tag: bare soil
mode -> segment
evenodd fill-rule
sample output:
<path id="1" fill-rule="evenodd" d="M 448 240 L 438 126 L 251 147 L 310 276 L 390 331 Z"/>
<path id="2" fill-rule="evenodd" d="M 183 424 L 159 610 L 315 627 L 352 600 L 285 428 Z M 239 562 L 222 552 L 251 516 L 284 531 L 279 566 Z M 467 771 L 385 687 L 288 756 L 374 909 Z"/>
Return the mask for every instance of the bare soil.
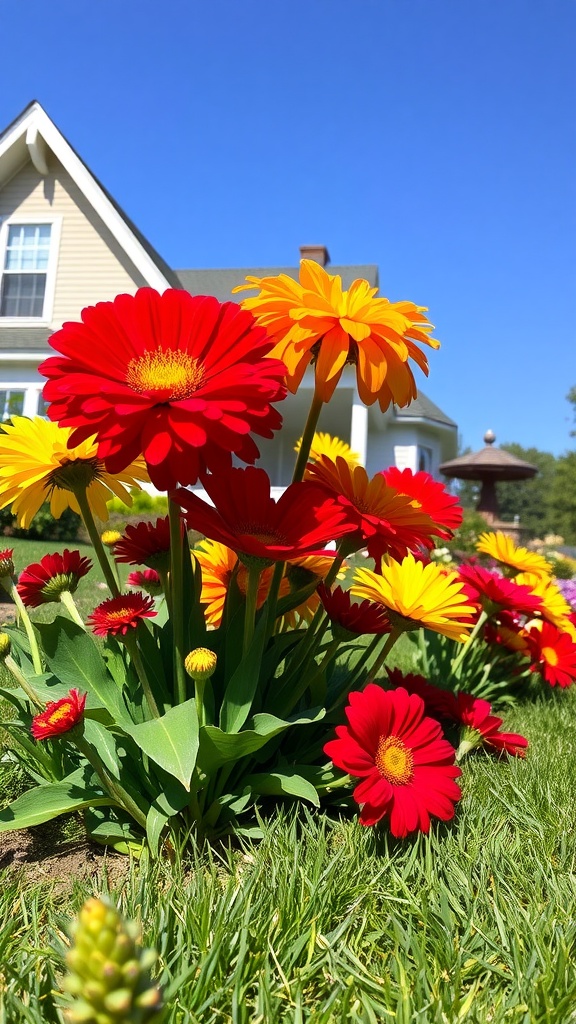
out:
<path id="1" fill-rule="evenodd" d="M 97 891 L 101 890 L 104 881 L 111 889 L 120 884 L 130 869 L 130 859 L 107 848 L 88 842 L 84 839 L 76 839 L 55 844 L 53 836 L 42 827 L 0 834 L 0 871 L 14 872 L 28 885 L 51 883 L 61 895 L 72 890 L 75 882 L 93 882 Z"/>

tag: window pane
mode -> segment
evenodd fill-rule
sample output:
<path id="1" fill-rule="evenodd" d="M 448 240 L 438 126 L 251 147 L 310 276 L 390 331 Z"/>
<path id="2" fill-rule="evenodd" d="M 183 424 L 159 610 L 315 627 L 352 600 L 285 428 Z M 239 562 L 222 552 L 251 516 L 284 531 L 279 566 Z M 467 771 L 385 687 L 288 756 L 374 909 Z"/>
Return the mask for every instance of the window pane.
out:
<path id="1" fill-rule="evenodd" d="M 27 270 L 43 270 L 47 268 L 50 245 L 51 225 L 10 225 L 8 231 L 8 238 L 4 265 L 5 269 L 14 271 Z"/>
<path id="2" fill-rule="evenodd" d="M 48 404 L 43 397 L 41 391 L 38 397 L 37 415 L 44 418 L 47 418 L 47 412 Z"/>
<path id="3" fill-rule="evenodd" d="M 42 317 L 46 280 L 46 274 L 13 274 L 5 273 L 2 278 L 2 286 L 0 300 L 0 316 L 9 317 Z"/>
<path id="4" fill-rule="evenodd" d="M 8 400 L 5 409 L 5 416 L 10 417 L 14 415 L 21 415 L 23 410 L 24 400 L 24 391 L 8 391 Z"/>

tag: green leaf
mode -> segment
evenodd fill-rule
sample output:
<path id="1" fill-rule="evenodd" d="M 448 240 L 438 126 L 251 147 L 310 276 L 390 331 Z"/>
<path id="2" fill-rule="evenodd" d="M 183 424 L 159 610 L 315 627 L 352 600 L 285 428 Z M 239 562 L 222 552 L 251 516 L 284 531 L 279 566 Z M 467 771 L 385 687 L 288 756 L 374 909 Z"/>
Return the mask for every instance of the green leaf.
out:
<path id="1" fill-rule="evenodd" d="M 146 826 L 146 833 L 152 856 L 158 856 L 160 837 L 168 820 L 184 808 L 190 799 L 190 794 L 172 776 L 166 776 L 163 782 L 163 789 L 157 795 L 148 812 Z"/>
<path id="2" fill-rule="evenodd" d="M 0 832 L 31 827 L 52 819 L 62 814 L 78 811 L 91 806 L 114 805 L 114 801 L 90 783 L 93 773 L 91 766 L 82 766 L 61 782 L 47 784 L 31 790 L 24 794 L 0 812 Z"/>
<path id="3" fill-rule="evenodd" d="M 309 801 L 315 806 L 319 806 L 320 802 L 315 786 L 299 774 L 296 769 L 286 769 L 281 772 L 273 772 L 250 775 L 243 781 L 250 786 L 254 794 L 280 796 L 284 795 L 295 796 Z"/>
<path id="4" fill-rule="evenodd" d="M 198 767 L 209 776 L 220 766 L 231 761 L 235 761 L 260 749 L 272 738 L 293 725 L 302 724 L 310 724 L 321 719 L 325 713 L 324 709 L 313 709 L 305 716 L 292 716 L 284 721 L 269 714 L 259 714 L 254 716 L 251 728 L 235 733 L 228 733 L 215 726 L 202 726 L 200 730 L 200 747 L 198 755 Z"/>
<path id="5" fill-rule="evenodd" d="M 195 700 L 191 699 L 171 709 L 164 716 L 139 724 L 118 723 L 121 730 L 133 738 L 142 751 L 189 790 L 192 774 L 195 768 L 199 742 L 199 728 Z"/>
<path id="6" fill-rule="evenodd" d="M 88 693 L 89 697 L 94 698 L 109 712 L 116 721 L 120 722 L 128 717 L 118 686 L 108 673 L 105 663 L 92 637 L 74 622 L 58 615 L 52 623 L 43 623 L 38 626 L 42 639 L 42 645 L 53 673 L 68 689 L 75 688 Z"/>
<path id="7" fill-rule="evenodd" d="M 220 726 L 226 733 L 234 733 L 239 731 L 249 716 L 253 700 L 258 688 L 263 650 L 266 634 L 266 616 L 262 616 L 257 626 L 250 646 L 229 681 L 224 696 L 220 716 Z"/>

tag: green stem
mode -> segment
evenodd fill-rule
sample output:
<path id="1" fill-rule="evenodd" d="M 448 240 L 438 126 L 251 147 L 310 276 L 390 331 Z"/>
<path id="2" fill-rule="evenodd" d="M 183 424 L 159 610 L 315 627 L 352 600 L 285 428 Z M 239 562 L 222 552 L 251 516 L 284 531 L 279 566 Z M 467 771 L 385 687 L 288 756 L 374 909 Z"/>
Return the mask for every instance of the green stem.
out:
<path id="1" fill-rule="evenodd" d="M 23 674 L 20 668 L 9 653 L 4 659 L 5 666 L 24 691 L 31 702 L 38 708 L 42 710 L 44 706 L 35 690 L 30 685 Z"/>
<path id="2" fill-rule="evenodd" d="M 276 614 L 279 590 L 285 567 L 286 562 L 276 562 L 273 574 L 265 604 L 266 624 L 264 646 L 264 650 L 274 630 L 276 621 Z"/>
<path id="3" fill-rule="evenodd" d="M 26 632 L 30 645 L 33 664 L 35 673 L 42 674 L 42 666 L 37 639 L 29 616 L 16 587 L 12 579 L 4 577 L 0 582 L 10 595 L 16 606 L 18 613 Z"/>
<path id="4" fill-rule="evenodd" d="M 296 462 L 293 475 L 292 482 L 297 482 L 303 479 L 319 417 L 324 403 L 315 390 L 302 437 L 301 443 Z"/>
<path id="5" fill-rule="evenodd" d="M 261 568 L 259 564 L 255 562 L 251 562 L 248 566 L 248 583 L 246 595 L 243 644 L 243 655 L 246 655 L 251 643 L 254 634 L 257 603 L 258 589 L 261 573 Z"/>
<path id="6" fill-rule="evenodd" d="M 187 687 L 184 661 L 187 653 L 184 649 L 184 623 L 183 612 L 184 604 L 183 581 L 183 550 L 180 506 L 169 497 L 168 505 L 169 509 L 170 541 L 170 591 L 169 608 L 173 631 L 174 655 L 173 659 L 175 691 L 177 705 L 183 703 L 187 698 Z"/>
<path id="7" fill-rule="evenodd" d="M 142 828 L 146 829 L 146 816 L 120 782 L 113 777 L 106 767 L 93 747 L 80 735 L 72 735 L 71 739 L 89 762 L 101 781 L 103 787 L 123 809 L 127 811 Z"/>
<path id="8" fill-rule="evenodd" d="M 86 488 L 79 487 L 73 491 L 77 500 L 86 529 L 110 591 L 113 597 L 117 597 L 120 593 L 120 589 L 116 580 L 115 574 L 97 528 L 87 497 Z"/>
<path id="9" fill-rule="evenodd" d="M 85 630 L 86 628 L 85 624 L 79 613 L 71 593 L 69 590 L 65 590 L 60 593 L 60 601 L 65 607 L 73 620 Z"/>
<path id="10" fill-rule="evenodd" d="M 459 669 L 464 659 L 471 648 L 474 641 L 487 620 L 488 614 L 483 610 L 469 637 L 461 645 L 460 651 L 452 663 L 451 668 L 452 675 L 459 675 Z"/>
<path id="11" fill-rule="evenodd" d="M 382 638 L 381 634 L 376 634 L 365 649 L 354 668 L 348 682 L 347 688 L 349 693 L 354 690 L 359 680 L 365 676 L 365 666 L 380 644 Z"/>
<path id="12" fill-rule="evenodd" d="M 339 639 L 334 638 L 330 643 L 321 662 L 320 662 L 311 678 L 307 683 L 307 687 L 310 691 L 311 703 L 312 706 L 323 704 L 326 697 L 326 686 L 323 677 L 330 663 L 336 655 L 341 643 Z"/>
<path id="13" fill-rule="evenodd" d="M 149 709 L 153 717 L 157 718 L 161 717 L 146 671 L 138 644 L 137 637 L 134 631 L 129 631 L 123 638 L 124 643 L 128 651 L 144 693 Z"/>
<path id="14" fill-rule="evenodd" d="M 375 679 L 378 672 L 382 666 L 384 664 L 389 653 L 400 636 L 402 632 L 401 630 L 391 630 L 393 631 L 389 634 L 382 650 L 367 673 L 367 683 L 370 678 Z"/>

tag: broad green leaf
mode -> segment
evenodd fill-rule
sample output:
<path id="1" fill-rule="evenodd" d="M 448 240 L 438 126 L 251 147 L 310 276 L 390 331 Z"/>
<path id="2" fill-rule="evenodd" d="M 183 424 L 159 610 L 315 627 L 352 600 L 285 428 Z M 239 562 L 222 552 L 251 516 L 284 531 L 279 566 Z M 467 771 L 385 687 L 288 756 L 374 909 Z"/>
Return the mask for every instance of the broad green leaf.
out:
<path id="1" fill-rule="evenodd" d="M 199 740 L 199 728 L 195 700 L 191 699 L 171 709 L 164 716 L 139 724 L 121 722 L 119 726 L 123 732 L 132 737 L 142 751 L 189 790 L 191 778 L 196 764 Z"/>
<path id="2" fill-rule="evenodd" d="M 224 696 L 220 716 L 220 726 L 226 733 L 234 733 L 239 731 L 250 714 L 252 703 L 258 687 L 265 635 L 265 616 L 262 616 L 256 627 L 252 641 L 245 655 L 241 660 L 229 681 Z"/>
<path id="3" fill-rule="evenodd" d="M 93 772 L 91 766 L 83 766 L 61 782 L 47 784 L 31 790 L 24 794 L 0 812 L 0 832 L 32 827 L 65 813 L 75 812 L 91 806 L 114 805 L 114 801 L 91 783 Z"/>
<path id="4" fill-rule="evenodd" d="M 169 819 L 175 815 L 186 806 L 190 799 L 190 794 L 172 776 L 166 776 L 163 782 L 163 789 L 157 795 L 148 812 L 146 826 L 146 833 L 152 856 L 158 856 L 159 843 L 162 832 Z"/>
<path id="5" fill-rule="evenodd" d="M 50 665 L 50 669 L 58 679 L 70 689 L 74 687 L 97 699 L 103 707 L 107 709 L 114 719 L 119 722 L 128 718 L 127 712 L 117 685 L 108 672 L 104 661 L 92 637 L 74 622 L 58 615 L 52 623 L 39 624 L 43 647 Z"/>
<path id="6" fill-rule="evenodd" d="M 297 770 L 288 768 L 280 772 L 275 772 L 256 774 L 247 777 L 244 782 L 251 787 L 252 792 L 257 794 L 279 796 L 288 795 L 306 799 L 316 806 L 321 805 L 315 786 L 310 782 L 298 774 Z"/>
<path id="7" fill-rule="evenodd" d="M 218 767 L 228 762 L 237 760 L 260 749 L 271 739 L 293 725 L 300 724 L 308 724 L 320 720 L 325 714 L 324 709 L 313 709 L 305 716 L 293 716 L 285 721 L 268 714 L 259 714 L 254 716 L 252 727 L 236 733 L 228 733 L 215 726 L 203 726 L 200 730 L 200 747 L 198 755 L 198 767 L 210 776 Z"/>

